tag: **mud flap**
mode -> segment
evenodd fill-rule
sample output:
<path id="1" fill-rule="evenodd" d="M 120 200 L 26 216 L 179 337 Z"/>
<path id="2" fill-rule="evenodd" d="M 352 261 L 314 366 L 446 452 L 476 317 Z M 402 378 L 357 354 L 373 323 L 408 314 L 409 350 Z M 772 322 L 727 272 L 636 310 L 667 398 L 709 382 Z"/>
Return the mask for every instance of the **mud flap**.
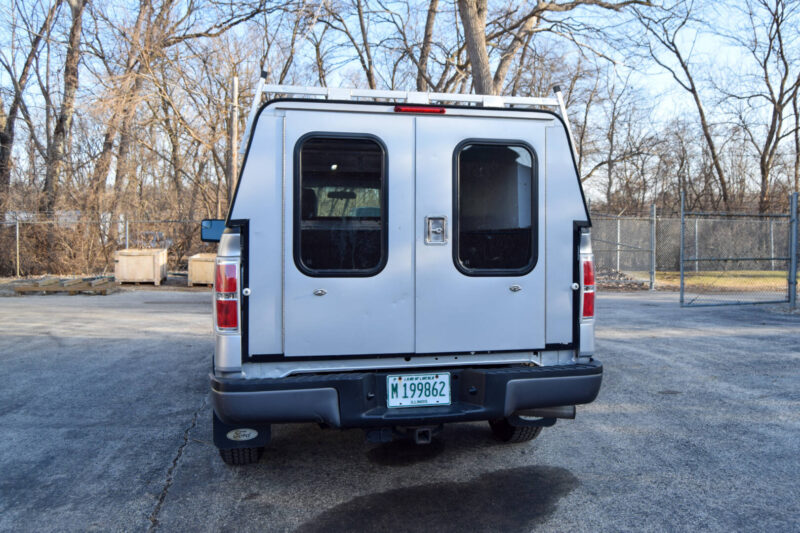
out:
<path id="1" fill-rule="evenodd" d="M 264 447 L 270 442 L 271 436 L 271 426 L 268 424 L 262 424 L 244 423 L 236 425 L 230 425 L 222 422 L 213 411 L 213 438 L 215 446 L 219 449 L 253 448 Z"/>

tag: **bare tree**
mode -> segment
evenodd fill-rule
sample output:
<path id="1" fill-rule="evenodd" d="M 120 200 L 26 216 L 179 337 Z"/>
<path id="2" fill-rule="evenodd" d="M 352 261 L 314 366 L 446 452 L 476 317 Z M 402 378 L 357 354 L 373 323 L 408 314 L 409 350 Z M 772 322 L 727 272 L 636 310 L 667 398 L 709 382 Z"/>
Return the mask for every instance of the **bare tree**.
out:
<path id="1" fill-rule="evenodd" d="M 654 14 L 640 10 L 635 11 L 648 37 L 643 44 L 652 60 L 667 72 L 682 89 L 689 93 L 695 105 L 700 121 L 703 137 L 707 145 L 725 206 L 730 209 L 727 178 L 723 169 L 721 157 L 714 138 L 713 127 L 708 120 L 700 89 L 696 81 L 691 57 L 692 47 L 687 51 L 681 45 L 682 33 L 691 21 L 691 5 L 681 1 L 674 9 Z"/>
<path id="2" fill-rule="evenodd" d="M 120 37 L 126 49 L 120 70 L 112 63 L 113 59 L 107 55 L 101 46 L 94 47 L 95 53 L 104 65 L 105 71 L 113 82 L 106 97 L 111 107 L 103 137 L 102 148 L 96 159 L 92 180 L 94 198 L 92 202 L 98 215 L 104 208 L 102 201 L 111 164 L 116 140 L 120 130 L 124 132 L 130 130 L 130 122 L 136 107 L 136 101 L 143 85 L 142 71 L 144 64 L 147 38 L 143 38 L 143 34 L 148 32 L 151 26 L 148 22 L 151 15 L 152 4 L 147 0 L 140 0 L 136 19 L 132 28 L 111 25 L 120 31 Z M 118 153 L 115 186 L 114 205 L 122 189 L 125 177 L 124 169 L 120 169 L 120 151 L 123 158 L 128 150 L 128 142 L 124 137 Z M 108 20 L 107 16 L 98 9 L 93 10 L 93 16 Z M 119 170 L 124 170 L 120 176 Z"/>
<path id="3" fill-rule="evenodd" d="M 428 62 L 433 42 L 435 20 L 439 1 L 437 0 L 431 0 L 428 7 L 422 44 L 418 61 L 418 72 L 416 82 L 417 91 L 425 91 L 429 86 L 427 78 Z"/>
<path id="4" fill-rule="evenodd" d="M 793 192 L 797 193 L 800 192 L 800 113 L 798 113 L 798 100 L 800 100 L 800 92 L 796 92 L 792 100 L 792 104 L 794 119 L 794 130 L 793 134 L 794 138 L 794 159 L 793 182 Z"/>
<path id="5" fill-rule="evenodd" d="M 11 174 L 11 156 L 14 144 L 16 120 L 22 104 L 23 95 L 34 65 L 34 60 L 39 51 L 42 40 L 48 39 L 52 28 L 52 23 L 61 4 L 60 0 L 56 0 L 46 12 L 45 18 L 37 30 L 29 26 L 27 18 L 22 17 L 25 24 L 24 28 L 30 38 L 30 46 L 23 62 L 21 70 L 17 73 L 14 57 L 6 57 L 4 53 L 0 53 L 0 62 L 12 81 L 13 97 L 6 111 L 0 100 L 0 218 L 2 218 L 7 204 Z M 11 9 L 17 9 L 16 1 Z"/>
<path id="6" fill-rule="evenodd" d="M 377 88 L 377 80 L 373 52 L 373 44 L 370 40 L 369 28 L 370 24 L 370 13 L 366 5 L 366 0 L 344 0 L 340 2 L 332 2 L 326 5 L 326 12 L 320 19 L 322 23 L 345 36 L 346 40 L 355 52 L 358 61 L 366 78 L 367 86 L 371 89 Z M 357 30 L 350 26 L 357 26 Z"/>
<path id="7" fill-rule="evenodd" d="M 67 150 L 67 141 L 75 109 L 75 98 L 78 87 L 78 67 L 81 55 L 80 45 L 84 10 L 87 0 L 67 0 L 70 8 L 71 20 L 67 43 L 63 77 L 63 95 L 61 105 L 47 150 L 46 170 L 42 201 L 39 206 L 39 213 L 53 213 L 56 204 L 59 180 L 62 171 Z"/>
<path id="8" fill-rule="evenodd" d="M 528 42 L 531 33 L 555 31 L 555 26 L 548 23 L 547 17 L 589 7 L 601 8 L 605 10 L 618 11 L 631 6 L 650 6 L 650 2 L 646 0 L 625 0 L 617 2 L 609 2 L 601 0 L 537 1 L 532 8 L 522 10 L 522 6 L 511 4 L 503 7 L 491 22 L 492 29 L 487 31 L 488 0 L 457 0 L 465 37 L 475 89 L 479 94 L 499 94 L 503 87 L 509 69 L 520 48 Z M 497 66 L 492 74 L 490 54 L 494 50 L 497 54 Z"/>
<path id="9" fill-rule="evenodd" d="M 800 34 L 797 30 L 800 22 L 797 12 L 797 3 L 784 0 L 748 0 L 742 8 L 748 24 L 747 33 L 739 32 L 726 36 L 751 58 L 754 67 L 751 72 L 743 71 L 741 64 L 736 72 L 737 82 L 730 87 L 717 87 L 726 100 L 733 103 L 737 124 L 746 135 L 758 158 L 759 184 L 759 212 L 765 212 L 770 209 L 771 201 L 772 175 L 782 141 L 792 134 L 792 130 L 785 131 L 784 123 L 800 88 L 800 57 L 796 42 Z"/>

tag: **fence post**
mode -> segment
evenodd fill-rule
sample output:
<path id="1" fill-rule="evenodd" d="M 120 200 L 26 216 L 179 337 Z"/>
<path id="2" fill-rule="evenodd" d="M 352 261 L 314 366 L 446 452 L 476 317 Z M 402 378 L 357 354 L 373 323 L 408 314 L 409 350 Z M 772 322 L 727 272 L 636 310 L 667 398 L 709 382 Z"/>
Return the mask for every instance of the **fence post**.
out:
<path id="1" fill-rule="evenodd" d="M 698 240 L 699 226 L 699 218 L 695 218 L 694 246 L 694 258 L 698 260 L 699 254 Z M 694 261 L 694 268 L 695 272 L 699 272 L 699 261 Z"/>
<path id="2" fill-rule="evenodd" d="M 798 257 L 798 192 L 791 193 L 790 208 L 790 233 L 790 263 L 788 284 L 790 309 L 797 308 L 797 279 Z"/>
<path id="3" fill-rule="evenodd" d="M 773 271 L 775 270 L 774 237 L 774 233 L 773 220 L 771 217 L 769 220 L 769 228 L 770 250 L 770 258 L 771 270 Z"/>
<path id="4" fill-rule="evenodd" d="M 17 219 L 15 225 L 15 231 L 16 235 L 15 239 L 16 249 L 16 277 L 20 277 L 20 236 L 19 219 Z"/>
<path id="5" fill-rule="evenodd" d="M 617 272 L 620 272 L 620 251 L 621 233 L 620 218 L 617 218 L 616 230 L 616 268 Z"/>
<path id="6" fill-rule="evenodd" d="M 681 190 L 680 203 L 680 220 L 681 222 L 680 231 L 680 297 L 679 301 L 682 308 L 684 304 L 684 258 L 685 236 L 685 212 L 684 208 L 685 198 L 685 193 Z"/>
<path id="7" fill-rule="evenodd" d="M 650 284 L 649 289 L 654 291 L 655 287 L 656 265 L 657 256 L 656 258 L 656 204 L 651 204 L 651 224 L 650 247 L 651 251 L 650 266 Z"/>
<path id="8" fill-rule="evenodd" d="M 125 249 L 129 249 L 129 220 L 127 216 L 125 216 Z"/>

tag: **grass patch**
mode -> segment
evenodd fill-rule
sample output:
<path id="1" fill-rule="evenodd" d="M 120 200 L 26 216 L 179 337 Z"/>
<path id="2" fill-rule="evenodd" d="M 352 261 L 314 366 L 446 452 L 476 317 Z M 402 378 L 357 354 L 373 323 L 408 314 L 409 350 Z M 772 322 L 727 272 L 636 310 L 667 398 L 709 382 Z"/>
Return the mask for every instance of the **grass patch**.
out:
<path id="1" fill-rule="evenodd" d="M 685 288 L 709 291 L 732 291 L 747 292 L 770 291 L 787 291 L 787 271 L 753 271 L 747 270 L 725 271 L 701 271 L 697 272 L 686 270 L 685 275 Z M 664 289 L 680 289 L 680 271 L 656 271 L 656 287 Z M 630 277 L 638 279 L 649 279 L 649 272 L 626 272 Z"/>

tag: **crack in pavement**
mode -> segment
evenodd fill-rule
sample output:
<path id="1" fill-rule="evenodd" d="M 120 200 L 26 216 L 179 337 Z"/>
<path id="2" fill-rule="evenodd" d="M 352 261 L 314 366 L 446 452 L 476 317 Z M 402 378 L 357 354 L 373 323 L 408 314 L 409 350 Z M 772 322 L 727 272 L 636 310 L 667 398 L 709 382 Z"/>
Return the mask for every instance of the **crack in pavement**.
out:
<path id="1" fill-rule="evenodd" d="M 200 406 L 193 412 L 191 423 L 183 432 L 183 441 L 179 447 L 169 469 L 168 469 L 165 482 L 160 494 L 156 505 L 153 511 L 148 518 L 150 522 L 150 526 L 147 533 L 153 533 L 159 525 L 158 516 L 164 503 L 170 488 L 173 482 L 173 475 L 185 449 L 189 442 L 189 433 L 196 427 L 199 414 L 206 405 L 206 396 L 204 396 Z"/>

